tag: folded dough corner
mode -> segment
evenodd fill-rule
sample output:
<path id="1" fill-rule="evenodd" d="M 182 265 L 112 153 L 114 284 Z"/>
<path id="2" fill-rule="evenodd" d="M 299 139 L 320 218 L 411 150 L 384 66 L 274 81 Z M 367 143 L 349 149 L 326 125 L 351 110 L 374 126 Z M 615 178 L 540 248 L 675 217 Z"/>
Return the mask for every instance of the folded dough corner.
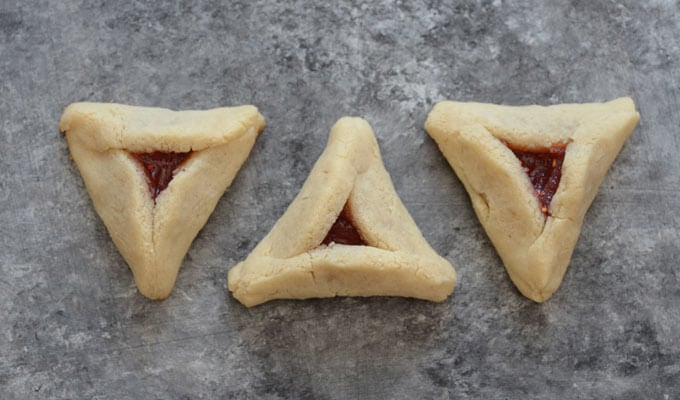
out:
<path id="1" fill-rule="evenodd" d="M 228 276 L 228 286 L 234 297 L 246 306 L 250 307 L 275 299 L 299 299 L 341 296 L 402 296 L 434 301 L 443 301 L 453 292 L 457 275 L 449 262 L 435 253 L 426 241 L 395 191 L 390 178 L 383 165 L 375 136 L 369 124 L 363 119 L 346 117 L 339 120 L 332 128 L 326 149 L 317 161 L 299 193 L 273 228 L 245 260 L 230 270 Z"/>
<path id="2" fill-rule="evenodd" d="M 425 129 L 435 141 L 468 192 L 475 212 L 502 260 L 511 279 L 523 295 L 537 302 L 546 301 L 559 288 L 579 236 L 584 218 L 608 169 L 637 124 L 639 115 L 631 98 L 620 98 L 606 103 L 564 104 L 544 107 L 535 105 L 514 107 L 491 104 L 446 101 L 436 104 L 426 120 Z"/>
<path id="3" fill-rule="evenodd" d="M 82 176 L 89 194 L 113 241 L 131 269 L 139 291 L 150 299 L 164 299 L 171 293 L 182 261 L 196 235 L 203 226 L 249 154 L 257 137 L 264 127 L 264 119 L 254 106 L 226 107 L 207 110 L 175 111 L 166 109 L 102 103 L 74 103 L 66 108 L 59 123 L 60 130 L 65 133 L 71 154 Z"/>

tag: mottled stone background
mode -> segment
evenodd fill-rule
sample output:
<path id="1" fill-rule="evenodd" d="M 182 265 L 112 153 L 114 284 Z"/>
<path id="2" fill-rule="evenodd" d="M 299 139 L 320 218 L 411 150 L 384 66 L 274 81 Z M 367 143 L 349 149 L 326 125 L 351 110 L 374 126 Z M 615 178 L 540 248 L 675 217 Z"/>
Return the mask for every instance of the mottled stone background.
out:
<path id="1" fill-rule="evenodd" d="M 404 399 L 429 398 L 544 399 L 549 398 L 680 399 L 680 215 L 680 134 L 680 1 L 458 1 L 317 1 L 149 1 L 0 1 L 0 399 L 215 399 Z M 512 104 L 602 101 L 625 95 L 633 96 L 643 118 L 612 167 L 590 211 L 561 289 L 545 304 L 535 304 L 518 294 L 474 215 L 464 189 L 422 126 L 433 103 L 447 98 Z M 94 211 L 56 123 L 66 104 L 84 100 L 184 108 L 201 108 L 249 103 L 259 106 L 268 124 L 245 165 L 187 254 L 172 296 L 164 302 L 149 302 L 136 291 L 130 272 Z M 330 125 L 347 113 L 366 117 L 373 126 L 397 190 L 430 244 L 456 266 L 460 279 L 455 294 L 442 304 L 396 298 L 277 301 L 251 309 L 244 308 L 225 291 L 226 272 L 265 235 L 293 198 L 325 144 Z"/>

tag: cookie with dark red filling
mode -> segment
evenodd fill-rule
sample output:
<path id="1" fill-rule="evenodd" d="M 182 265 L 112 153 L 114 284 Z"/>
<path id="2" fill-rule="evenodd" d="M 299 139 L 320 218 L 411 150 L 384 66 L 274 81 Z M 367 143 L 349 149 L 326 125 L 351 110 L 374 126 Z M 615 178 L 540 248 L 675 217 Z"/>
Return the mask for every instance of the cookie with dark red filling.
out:
<path id="1" fill-rule="evenodd" d="M 541 302 L 550 298 L 560 285 L 580 233 L 584 217 L 608 169 L 640 119 L 630 98 L 621 98 L 607 103 L 565 104 L 546 107 L 532 105 L 516 107 L 477 103 L 443 102 L 437 104 L 427 118 L 425 129 L 435 141 L 466 188 L 476 214 L 504 263 L 511 279 L 522 293 L 534 301 Z"/>
<path id="2" fill-rule="evenodd" d="M 299 299 L 340 296 L 396 296 L 411 297 L 433 301 L 443 301 L 453 292 L 457 274 L 449 262 L 435 253 L 425 240 L 395 191 L 389 176 L 383 165 L 375 136 L 369 124 L 363 119 L 346 117 L 339 120 L 332 128 L 326 149 L 317 161 L 298 195 L 265 238 L 259 243 L 248 257 L 229 271 L 228 285 L 235 298 L 248 307 L 276 299 Z"/>
<path id="3" fill-rule="evenodd" d="M 253 106 L 247 106 L 197 111 L 174 111 L 166 109 L 99 103 L 74 103 L 67 107 L 60 120 L 59 127 L 65 134 L 71 154 L 82 176 L 95 208 L 102 219 L 112 239 L 131 269 L 140 292 L 151 299 L 164 299 L 170 294 L 183 259 L 197 233 L 204 225 L 219 200 L 248 156 L 257 137 L 264 127 L 264 119 Z"/>

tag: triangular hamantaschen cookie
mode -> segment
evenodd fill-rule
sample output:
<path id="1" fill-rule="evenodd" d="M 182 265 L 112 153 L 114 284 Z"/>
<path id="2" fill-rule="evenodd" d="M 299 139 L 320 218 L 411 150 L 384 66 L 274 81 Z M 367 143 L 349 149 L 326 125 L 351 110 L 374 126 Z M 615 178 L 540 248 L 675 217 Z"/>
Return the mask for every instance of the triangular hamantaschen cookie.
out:
<path id="1" fill-rule="evenodd" d="M 89 103 L 74 103 L 67 107 L 60 120 L 59 127 L 65 134 L 71 154 L 80 171 L 95 208 L 106 226 L 114 242 L 131 269 L 140 292 L 151 299 L 164 299 L 170 294 L 183 259 L 197 233 L 203 226 L 250 152 L 257 137 L 264 127 L 264 119 L 253 106 L 246 106 L 198 111 L 173 111 L 166 109 L 128 106 L 119 104 Z"/>
<path id="2" fill-rule="evenodd" d="M 523 294 L 534 301 L 541 302 L 550 298 L 560 285 L 580 233 L 584 217 L 608 169 L 639 120 L 633 101 L 627 97 L 605 103 L 565 104 L 546 107 L 536 106 L 516 107 L 477 103 L 441 102 L 436 105 L 426 121 L 425 128 L 435 141 L 466 188 L 477 216 L 502 259 L 513 282 Z"/>
<path id="3" fill-rule="evenodd" d="M 435 253 L 425 240 L 396 193 L 389 176 L 383 165 L 375 137 L 369 124 L 361 118 L 342 118 L 332 128 L 327 147 L 316 163 L 298 195 L 267 236 L 261 241 L 247 258 L 229 271 L 228 282 L 234 297 L 247 306 L 253 306 L 273 299 L 297 299 L 342 296 L 403 296 L 442 302 L 453 290 L 457 276 L 450 263 Z"/>

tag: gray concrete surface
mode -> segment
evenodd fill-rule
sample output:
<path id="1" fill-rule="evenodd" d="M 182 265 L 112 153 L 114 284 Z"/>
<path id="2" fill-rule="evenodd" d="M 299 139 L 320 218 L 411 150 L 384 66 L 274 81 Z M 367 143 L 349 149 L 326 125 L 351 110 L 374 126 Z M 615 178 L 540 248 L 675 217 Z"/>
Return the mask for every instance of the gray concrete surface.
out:
<path id="1" fill-rule="evenodd" d="M 382 399 L 449 398 L 524 399 L 680 399 L 680 303 L 679 260 L 680 118 L 680 4 L 676 1 L 459 1 L 452 5 L 439 1 L 312 2 L 292 1 L 168 1 L 144 2 L 27 0 L 0 2 L 0 399 Z M 464 189 L 421 126 L 435 101 L 450 99 L 516 104 L 602 101 L 625 95 L 634 97 L 643 118 L 611 169 L 590 211 L 562 287 L 548 303 L 537 305 L 518 294 L 474 215 Z M 244 167 L 189 251 L 172 296 L 164 302 L 150 302 L 137 293 L 130 273 L 93 209 L 56 123 L 65 105 L 83 100 L 183 108 L 200 108 L 251 103 L 259 107 L 269 123 Z M 279 301 L 246 310 L 225 291 L 226 272 L 263 237 L 293 198 L 323 148 L 330 126 L 342 115 L 361 115 L 371 122 L 398 192 L 431 245 L 456 266 L 460 280 L 454 296 L 442 304 L 394 298 Z"/>

